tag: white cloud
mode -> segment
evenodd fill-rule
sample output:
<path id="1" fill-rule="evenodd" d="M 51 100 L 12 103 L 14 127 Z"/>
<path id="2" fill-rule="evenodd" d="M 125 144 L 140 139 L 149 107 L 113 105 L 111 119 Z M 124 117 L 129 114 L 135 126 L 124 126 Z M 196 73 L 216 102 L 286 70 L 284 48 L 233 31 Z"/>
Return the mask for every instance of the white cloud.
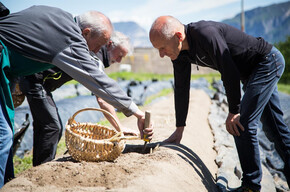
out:
<path id="1" fill-rule="evenodd" d="M 171 15 L 177 18 L 181 18 L 185 15 L 194 14 L 201 11 L 211 9 L 225 5 L 231 3 L 241 1 L 239 0 L 205 0 L 201 1 L 193 0 L 148 0 L 146 1 L 140 1 L 140 5 L 133 8 L 128 6 L 128 9 L 122 10 L 112 11 L 108 12 L 108 15 L 113 22 L 126 21 L 134 21 L 136 22 L 147 30 L 149 29 L 152 23 L 158 16 L 165 15 Z"/>

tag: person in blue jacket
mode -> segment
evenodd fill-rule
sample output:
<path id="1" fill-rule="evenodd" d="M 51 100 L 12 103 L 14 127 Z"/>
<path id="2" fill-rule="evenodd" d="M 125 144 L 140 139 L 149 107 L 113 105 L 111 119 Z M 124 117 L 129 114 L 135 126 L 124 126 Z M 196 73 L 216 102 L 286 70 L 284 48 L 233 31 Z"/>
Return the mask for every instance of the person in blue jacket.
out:
<path id="1" fill-rule="evenodd" d="M 260 160 L 257 132 L 259 122 L 263 113 L 271 114 L 268 123 L 270 123 L 270 128 L 264 131 L 270 138 L 274 138 L 275 146 L 285 163 L 284 172 L 289 186 L 290 176 L 290 131 L 283 119 L 283 113 L 281 110 L 277 87 L 277 83 L 282 75 L 285 67 L 285 63 L 282 53 L 262 38 L 255 38 L 233 27 L 223 23 L 211 21 L 203 21 L 195 22 L 184 25 L 174 17 L 170 16 L 161 16 L 156 19 L 152 25 L 149 36 L 153 46 L 159 50 L 160 57 L 168 56 L 172 61 L 174 69 L 174 85 L 176 120 L 176 129 L 170 137 L 164 142 L 175 143 L 180 143 L 184 129 L 188 110 L 191 68 L 191 64 L 195 64 L 199 66 L 209 67 L 220 72 L 225 89 L 229 106 L 229 112 L 225 123 L 227 131 L 234 136 L 235 141 L 243 173 L 242 182 L 242 186 L 236 190 L 244 192 L 249 191 L 260 191 L 261 187 L 262 171 Z M 244 94 L 241 100 L 240 82 L 243 83 Z"/>

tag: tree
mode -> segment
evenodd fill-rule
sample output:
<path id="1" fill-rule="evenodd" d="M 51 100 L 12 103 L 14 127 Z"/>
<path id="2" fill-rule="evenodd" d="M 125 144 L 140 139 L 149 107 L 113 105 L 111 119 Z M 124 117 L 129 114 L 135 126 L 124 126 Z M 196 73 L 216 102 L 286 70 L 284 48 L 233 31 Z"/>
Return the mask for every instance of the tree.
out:
<path id="1" fill-rule="evenodd" d="M 284 73 L 281 78 L 280 81 L 280 82 L 285 83 L 290 83 L 290 36 L 288 36 L 284 42 L 280 42 L 274 45 L 280 50 L 280 51 L 283 55 L 285 60 L 285 68 Z"/>

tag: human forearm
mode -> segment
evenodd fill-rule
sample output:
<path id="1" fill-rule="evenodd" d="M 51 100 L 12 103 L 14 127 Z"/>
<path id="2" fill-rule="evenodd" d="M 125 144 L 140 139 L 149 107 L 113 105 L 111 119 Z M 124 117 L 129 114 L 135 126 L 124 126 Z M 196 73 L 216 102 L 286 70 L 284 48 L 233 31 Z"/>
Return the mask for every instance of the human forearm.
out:
<path id="1" fill-rule="evenodd" d="M 187 117 L 189 100 L 190 88 L 190 86 L 191 64 L 186 62 L 179 61 L 175 61 L 173 62 L 174 70 L 174 92 L 175 108 L 176 122 L 176 126 L 185 126 L 185 122 Z"/>
<path id="2" fill-rule="evenodd" d="M 100 69 L 96 66 L 100 65 L 101 61 L 97 60 L 92 60 L 90 54 L 85 50 L 78 50 L 78 53 L 71 52 L 71 47 L 68 47 L 56 56 L 53 61 L 53 64 L 58 67 L 65 72 L 70 76 L 82 84 L 91 91 L 97 96 L 100 97 L 113 106 L 124 113 L 126 116 L 130 116 L 136 111 L 138 107 L 133 103 L 131 98 L 121 89 L 116 81 L 110 78 Z"/>
<path id="3" fill-rule="evenodd" d="M 114 120 L 110 115 L 104 113 L 104 115 L 106 118 L 114 128 L 118 131 L 123 131 L 121 130 L 122 128 L 118 126 L 121 126 L 121 124 L 119 120 L 115 111 L 115 108 L 111 105 L 106 102 L 100 98 L 96 97 L 99 104 L 100 108 L 107 111 L 113 115 L 114 116 Z"/>

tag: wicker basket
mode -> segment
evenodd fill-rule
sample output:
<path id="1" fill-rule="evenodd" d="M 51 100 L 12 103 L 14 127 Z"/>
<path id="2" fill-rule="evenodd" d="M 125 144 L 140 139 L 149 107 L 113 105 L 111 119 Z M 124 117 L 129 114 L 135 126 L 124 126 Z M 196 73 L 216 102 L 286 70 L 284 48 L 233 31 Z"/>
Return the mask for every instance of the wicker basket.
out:
<path id="1" fill-rule="evenodd" d="M 91 110 L 100 111 L 109 115 L 113 118 L 116 124 L 120 127 L 113 115 L 106 111 L 102 109 L 94 108 L 86 108 L 78 111 L 69 119 L 66 125 L 65 137 L 66 145 L 70 154 L 72 158 L 78 161 L 114 161 L 121 153 L 125 147 L 125 140 L 140 139 L 136 136 L 131 136 L 125 137 L 122 132 L 119 132 L 114 129 L 101 125 L 94 123 L 83 123 L 75 122 L 75 118 L 77 114 L 84 111 Z"/>

